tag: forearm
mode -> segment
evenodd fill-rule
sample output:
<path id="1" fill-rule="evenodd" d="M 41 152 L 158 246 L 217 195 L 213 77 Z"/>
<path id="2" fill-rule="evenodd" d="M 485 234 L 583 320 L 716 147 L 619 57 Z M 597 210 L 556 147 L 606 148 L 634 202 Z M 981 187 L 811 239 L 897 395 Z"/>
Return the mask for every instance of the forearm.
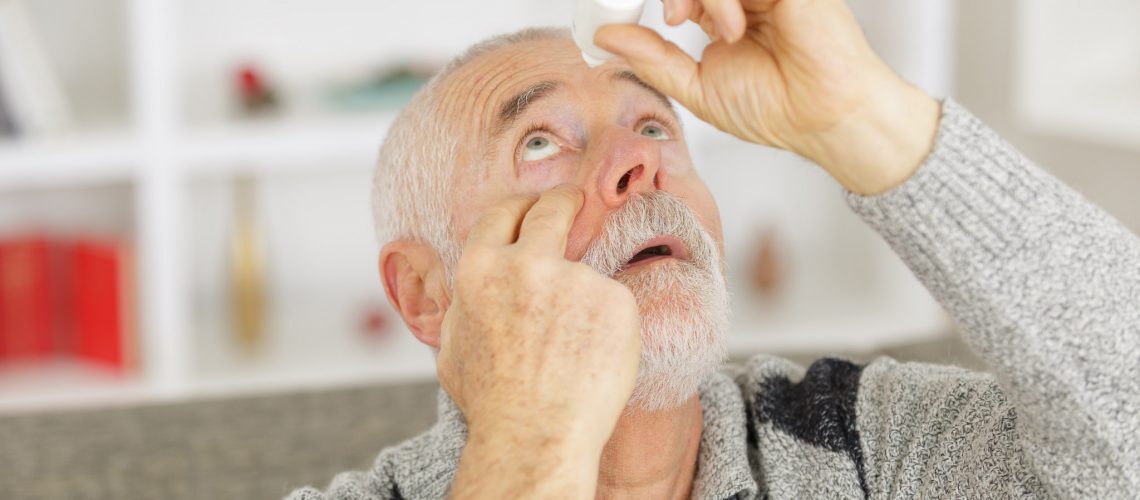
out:
<path id="1" fill-rule="evenodd" d="M 575 443 L 550 438 L 537 440 L 498 432 L 483 432 L 472 429 L 461 457 L 450 497 L 456 499 L 553 498 L 594 498 L 600 452 L 596 453 L 582 449 Z"/>
<path id="2" fill-rule="evenodd" d="M 1018 410 L 1019 430 L 1037 467 L 1060 492 L 1075 493 L 1094 477 L 1119 486 L 1135 482 L 1135 464 L 1140 462 L 1140 294 L 1140 242 L 1117 222 L 1032 164 L 963 109 L 947 101 L 936 146 L 919 171 L 901 186 L 878 197 L 849 196 L 850 206 L 879 231 L 956 320 L 968 342 L 990 365 Z"/>

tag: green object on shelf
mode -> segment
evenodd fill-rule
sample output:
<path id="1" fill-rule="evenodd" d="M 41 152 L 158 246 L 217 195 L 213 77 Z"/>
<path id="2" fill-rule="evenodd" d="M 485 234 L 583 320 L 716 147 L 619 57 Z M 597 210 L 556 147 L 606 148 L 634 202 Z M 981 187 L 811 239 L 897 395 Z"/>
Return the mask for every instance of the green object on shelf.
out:
<path id="1" fill-rule="evenodd" d="M 379 79 L 333 91 L 330 96 L 330 100 L 334 108 L 345 110 L 394 110 L 403 107 L 412 97 L 428 80 L 427 76 L 405 68 L 397 70 L 386 74 Z"/>

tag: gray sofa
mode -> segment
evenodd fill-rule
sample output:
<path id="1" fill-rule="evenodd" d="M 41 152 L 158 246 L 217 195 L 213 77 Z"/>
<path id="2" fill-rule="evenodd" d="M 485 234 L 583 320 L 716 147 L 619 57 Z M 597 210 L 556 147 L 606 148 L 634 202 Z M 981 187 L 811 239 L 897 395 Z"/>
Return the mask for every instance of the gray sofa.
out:
<path id="1" fill-rule="evenodd" d="M 30 414 L 0 417 L 0 499 L 275 499 L 304 484 L 325 485 L 338 470 L 367 468 L 381 448 L 425 430 L 435 419 L 437 385 L 433 381 L 410 384 L 347 389 L 318 393 L 301 393 L 128 408 L 116 408 L 52 414 Z"/>
<path id="2" fill-rule="evenodd" d="M 427 382 L 366 387 L 136 407 L 0 417 L 0 499 L 210 499 L 214 500 L 278 499 L 296 487 L 308 484 L 324 487 L 337 471 L 368 468 L 379 450 L 425 430 L 435 421 L 437 383 Z M 907 346 L 866 354 L 847 354 L 858 362 L 883 354 L 904 360 L 922 360 L 980 368 L 980 362 L 955 338 L 944 341 Z M 819 356 L 813 354 L 789 357 L 804 365 Z"/>

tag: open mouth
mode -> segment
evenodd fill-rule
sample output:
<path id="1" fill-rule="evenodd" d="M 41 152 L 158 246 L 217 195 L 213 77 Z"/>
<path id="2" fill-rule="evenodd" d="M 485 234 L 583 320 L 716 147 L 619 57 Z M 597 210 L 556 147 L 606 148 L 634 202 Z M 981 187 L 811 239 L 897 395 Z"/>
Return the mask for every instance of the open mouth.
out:
<path id="1" fill-rule="evenodd" d="M 685 247 L 678 237 L 668 235 L 664 235 L 649 240 L 638 249 L 630 260 L 625 264 L 624 269 L 647 264 L 656 261 L 671 258 L 687 259 L 688 255 Z"/>

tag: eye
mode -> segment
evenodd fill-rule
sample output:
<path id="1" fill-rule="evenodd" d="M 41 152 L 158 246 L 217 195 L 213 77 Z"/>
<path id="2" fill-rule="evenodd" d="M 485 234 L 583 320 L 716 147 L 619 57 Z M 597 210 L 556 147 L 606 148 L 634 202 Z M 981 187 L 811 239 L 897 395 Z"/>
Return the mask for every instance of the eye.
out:
<path id="1" fill-rule="evenodd" d="M 555 142 L 544 136 L 534 136 L 526 140 L 521 156 L 522 161 L 536 161 L 548 158 L 560 152 L 560 148 Z"/>
<path id="2" fill-rule="evenodd" d="M 670 139 L 669 135 L 663 127 L 661 126 L 650 123 L 643 126 L 640 133 L 644 136 L 657 140 L 666 140 Z"/>

